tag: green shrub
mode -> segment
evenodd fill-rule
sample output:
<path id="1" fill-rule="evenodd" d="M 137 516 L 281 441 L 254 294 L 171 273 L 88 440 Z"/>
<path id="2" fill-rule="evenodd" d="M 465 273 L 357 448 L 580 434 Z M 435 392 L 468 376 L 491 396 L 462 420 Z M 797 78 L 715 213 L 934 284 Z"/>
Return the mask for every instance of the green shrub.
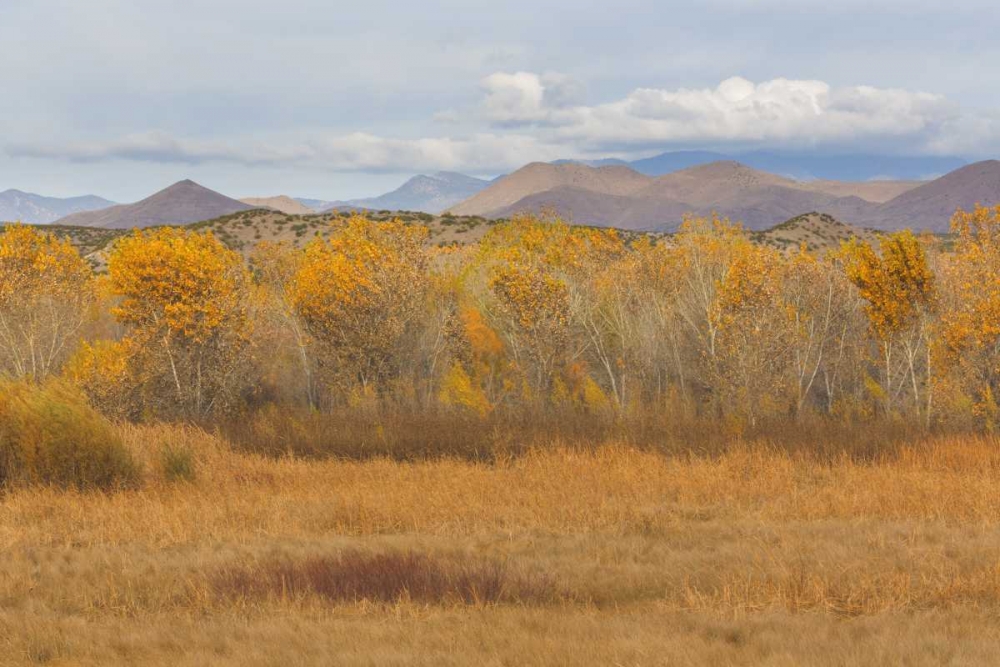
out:
<path id="1" fill-rule="evenodd" d="M 62 384 L 52 383 L 41 386 L 11 382 L 0 382 L 0 485 L 7 487 L 19 485 L 40 484 L 69 488 L 109 490 L 135 486 L 139 480 L 138 466 L 109 422 L 92 409 L 80 393 Z"/>
<path id="2" fill-rule="evenodd" d="M 169 482 L 193 482 L 195 478 L 195 467 L 193 454 L 189 449 L 168 445 L 163 448 L 161 455 L 161 464 L 164 478 Z"/>

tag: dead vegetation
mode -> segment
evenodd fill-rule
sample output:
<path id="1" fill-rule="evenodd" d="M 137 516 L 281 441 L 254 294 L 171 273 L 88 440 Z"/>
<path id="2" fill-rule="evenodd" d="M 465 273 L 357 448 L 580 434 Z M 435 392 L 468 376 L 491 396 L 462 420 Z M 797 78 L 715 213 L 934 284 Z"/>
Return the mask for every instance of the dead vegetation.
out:
<path id="1" fill-rule="evenodd" d="M 695 443 L 669 453 L 643 450 L 611 440 L 538 444 L 516 457 L 488 462 L 443 458 L 400 462 L 378 457 L 361 460 L 261 456 L 235 451 L 228 441 L 191 426 L 118 426 L 118 435 L 143 471 L 143 488 L 112 493 L 67 491 L 41 486 L 8 489 L 0 502 L 0 546 L 6 555 L 0 578 L 0 631 L 8 663 L 63 664 L 255 664 L 337 662 L 356 664 L 728 664 L 989 664 L 1000 644 L 994 621 L 1000 613 L 998 543 L 1000 444 L 993 437 L 929 437 L 917 444 L 885 444 L 889 456 L 861 458 L 744 439 L 707 454 Z M 195 476 L 180 480 L 163 465 L 164 451 L 188 451 Z"/>

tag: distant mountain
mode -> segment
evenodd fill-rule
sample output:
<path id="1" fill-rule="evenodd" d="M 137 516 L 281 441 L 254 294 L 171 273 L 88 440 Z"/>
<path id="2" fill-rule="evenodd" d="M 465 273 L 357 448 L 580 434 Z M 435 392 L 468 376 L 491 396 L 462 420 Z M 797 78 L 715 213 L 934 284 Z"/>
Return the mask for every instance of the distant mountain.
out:
<path id="1" fill-rule="evenodd" d="M 526 197 L 559 188 L 568 188 L 606 195 L 627 196 L 651 183 L 652 179 L 624 166 L 591 167 L 576 163 L 551 164 L 536 162 L 527 165 L 507 176 L 494 182 L 487 188 L 465 201 L 447 210 L 455 215 L 493 215 L 500 210 L 515 204 Z"/>
<path id="2" fill-rule="evenodd" d="M 297 200 L 287 196 L 282 195 L 280 196 L 257 198 L 244 198 L 239 201 L 255 208 L 262 208 L 269 209 L 292 215 L 308 215 L 316 212 L 316 210 L 304 204 Z"/>
<path id="3" fill-rule="evenodd" d="M 858 154 L 822 155 L 760 151 L 730 154 L 708 151 L 674 151 L 635 161 L 605 160 L 575 161 L 590 166 L 600 166 L 605 163 L 625 164 L 642 174 L 657 176 L 692 167 L 719 161 L 737 161 L 747 166 L 802 181 L 809 180 L 859 181 L 882 180 L 929 180 L 969 164 L 965 159 L 948 156 L 893 156 Z M 562 160 L 555 163 L 575 162 Z"/>
<path id="4" fill-rule="evenodd" d="M 627 163 L 632 168 L 641 173 L 652 176 L 659 176 L 688 168 L 720 161 L 735 160 L 734 156 L 705 151 L 679 151 L 664 153 L 653 157 L 637 160 Z"/>
<path id="5" fill-rule="evenodd" d="M 893 156 L 862 154 L 828 155 L 808 155 L 759 151 L 737 155 L 735 159 L 754 168 L 780 174 L 799 180 L 823 179 L 845 181 L 896 180 L 930 180 L 960 168 L 968 164 L 967 160 L 952 156 Z"/>
<path id="6" fill-rule="evenodd" d="M 614 158 L 604 158 L 606 159 L 582 160 L 562 159 L 551 162 L 551 164 L 557 165 L 566 164 L 581 164 L 592 167 L 613 166 L 617 165 L 630 166 L 629 162 L 625 160 Z"/>
<path id="7" fill-rule="evenodd" d="M 859 222 L 881 229 L 897 229 L 906 227 L 937 232 L 949 231 L 950 218 L 958 208 L 971 209 L 976 203 L 988 206 L 1000 204 L 1000 161 L 988 160 L 963 167 L 935 180 L 910 190 L 887 202 Z"/>
<path id="8" fill-rule="evenodd" d="M 751 229 L 763 229 L 802 213 L 817 210 L 852 215 L 858 209 L 871 204 L 856 198 L 846 198 L 813 189 L 795 181 L 753 169 L 736 162 L 724 161 L 690 168 L 655 178 L 644 176 L 625 167 L 607 167 L 595 169 L 575 164 L 580 171 L 574 183 L 537 191 L 498 209 L 479 213 L 487 217 L 507 217 L 518 212 L 537 212 L 548 209 L 555 210 L 574 223 L 619 227 L 624 229 L 673 231 L 686 213 L 705 216 L 716 213 L 742 223 Z M 600 190 L 589 185 L 600 173 L 610 169 L 616 170 L 616 181 L 630 186 L 616 191 Z M 468 204 L 491 201 L 506 182 L 502 182 L 456 208 L 452 212 L 470 215 L 478 212 Z M 549 170 L 568 168 L 546 165 Z"/>
<path id="9" fill-rule="evenodd" d="M 322 211 L 328 209 L 334 202 L 318 199 L 296 197 L 292 200 L 316 212 Z"/>
<path id="10" fill-rule="evenodd" d="M 254 207 L 227 197 L 189 180 L 183 180 L 137 203 L 117 206 L 98 211 L 77 213 L 58 220 L 58 224 L 95 227 L 116 228 L 146 227 L 171 224 L 185 224 L 211 219 L 241 211 L 250 210 Z"/>
<path id="11" fill-rule="evenodd" d="M 829 181 L 799 181 L 756 169 L 734 161 L 720 161 L 685 169 L 654 178 L 622 166 L 596 168 L 574 163 L 554 164 L 531 163 L 449 210 L 457 215 L 478 215 L 491 218 L 508 217 L 516 213 L 554 210 L 571 222 L 639 230 L 674 230 L 686 213 L 705 216 L 715 213 L 740 222 L 751 230 L 761 230 L 809 212 L 831 215 L 846 224 L 882 229 L 912 228 L 945 231 L 956 208 L 970 208 L 976 204 L 1000 204 L 1000 162 L 990 161 L 965 166 L 931 182 L 907 181 L 851 182 Z"/>
<path id="12" fill-rule="evenodd" d="M 114 202 L 92 195 L 68 198 L 54 198 L 10 189 L 0 193 L 0 221 L 11 222 L 22 222 L 32 224 L 47 224 L 74 213 L 97 210 L 113 206 Z"/>
<path id="13" fill-rule="evenodd" d="M 299 198 L 295 200 L 318 211 L 339 210 L 368 210 L 411 211 L 437 214 L 469 198 L 489 186 L 492 182 L 458 173 L 441 171 L 431 175 L 420 175 L 412 177 L 396 190 L 376 197 L 336 201 L 329 201 Z"/>

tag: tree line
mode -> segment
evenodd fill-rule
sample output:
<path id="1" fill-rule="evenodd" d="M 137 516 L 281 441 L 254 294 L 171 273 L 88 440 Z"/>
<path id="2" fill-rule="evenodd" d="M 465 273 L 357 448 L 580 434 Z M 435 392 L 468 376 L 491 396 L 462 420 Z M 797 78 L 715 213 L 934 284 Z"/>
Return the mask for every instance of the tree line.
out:
<path id="1" fill-rule="evenodd" d="M 477 245 L 432 248 L 426 228 L 397 221 L 375 222 L 360 215 L 334 221 L 329 234 L 300 247 L 261 242 L 247 259 L 207 232 L 167 227 L 135 232 L 117 241 L 108 252 L 106 273 L 96 274 L 70 243 L 35 228 L 14 224 L 0 231 L 0 376 L 40 383 L 57 376 L 83 390 L 97 409 L 117 418 L 208 420 L 277 405 L 321 411 L 399 409 L 454 412 L 470 418 L 558 409 L 613 418 L 649 409 L 751 426 L 763 421 L 826 418 L 854 422 L 881 419 L 993 429 L 1000 416 L 1000 207 L 955 213 L 949 239 L 895 232 L 869 242 L 855 238 L 828 252 L 784 251 L 754 243 L 740 226 L 718 218 L 690 218 L 669 238 L 623 238 L 616 230 L 573 227 L 557 219 L 523 216 L 495 225 Z"/>

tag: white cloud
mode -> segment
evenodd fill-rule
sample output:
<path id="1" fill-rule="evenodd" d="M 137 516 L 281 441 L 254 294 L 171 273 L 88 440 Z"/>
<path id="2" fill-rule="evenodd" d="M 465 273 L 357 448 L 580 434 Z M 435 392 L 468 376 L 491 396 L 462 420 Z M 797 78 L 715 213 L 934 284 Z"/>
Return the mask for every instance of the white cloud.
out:
<path id="1" fill-rule="evenodd" d="M 669 90 L 653 88 L 638 88 L 619 100 L 593 106 L 559 107 L 547 104 L 543 79 L 523 73 L 490 76 L 490 93 L 486 98 L 487 118 L 501 125 L 516 121 L 548 126 L 559 141 L 586 149 L 677 144 L 762 144 L 788 146 L 840 145 L 870 141 L 896 143 L 907 139 L 917 151 L 930 149 L 941 128 L 960 115 L 960 110 L 938 94 L 863 86 L 835 88 L 822 81 L 777 79 L 756 83 L 740 77 L 727 79 L 714 88 Z M 519 98 L 513 94 L 516 90 L 524 91 Z M 502 85 L 503 96 L 495 91 Z"/>
<path id="2" fill-rule="evenodd" d="M 485 120 L 501 126 L 544 124 L 556 121 L 555 113 L 580 101 L 583 95 L 583 85 L 572 77 L 559 73 L 538 74 L 527 72 L 504 73 L 499 72 L 486 77 L 481 84 L 485 94 L 480 111 Z"/>

